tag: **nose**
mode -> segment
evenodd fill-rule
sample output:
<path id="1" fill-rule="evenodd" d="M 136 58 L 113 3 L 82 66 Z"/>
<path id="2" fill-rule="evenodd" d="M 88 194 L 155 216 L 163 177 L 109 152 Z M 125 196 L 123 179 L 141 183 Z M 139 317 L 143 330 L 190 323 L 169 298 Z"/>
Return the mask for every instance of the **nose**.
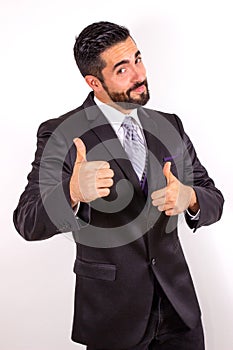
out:
<path id="1" fill-rule="evenodd" d="M 132 82 L 141 82 L 145 80 L 146 78 L 146 71 L 144 66 L 143 65 L 139 66 L 141 67 L 135 66 L 132 72 Z"/>

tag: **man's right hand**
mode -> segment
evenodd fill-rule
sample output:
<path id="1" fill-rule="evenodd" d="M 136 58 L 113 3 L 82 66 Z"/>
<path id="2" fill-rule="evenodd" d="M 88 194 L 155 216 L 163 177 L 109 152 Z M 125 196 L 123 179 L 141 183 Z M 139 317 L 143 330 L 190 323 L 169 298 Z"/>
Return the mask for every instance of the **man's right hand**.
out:
<path id="1" fill-rule="evenodd" d="M 70 188 L 71 204 L 73 208 L 80 202 L 90 202 L 98 198 L 108 196 L 110 192 L 110 188 L 113 184 L 113 179 L 114 173 L 110 166 L 108 162 L 104 161 L 86 161 L 86 148 L 84 143 L 80 138 L 76 138 L 73 140 L 76 147 L 77 152 L 76 159 L 74 166 L 73 171 L 70 182 Z"/>

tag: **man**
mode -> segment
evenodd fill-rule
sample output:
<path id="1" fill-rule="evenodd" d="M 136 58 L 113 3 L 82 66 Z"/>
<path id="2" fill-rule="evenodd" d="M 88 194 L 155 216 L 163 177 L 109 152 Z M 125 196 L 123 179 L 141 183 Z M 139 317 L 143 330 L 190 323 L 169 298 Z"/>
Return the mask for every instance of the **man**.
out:
<path id="1" fill-rule="evenodd" d="M 184 213 L 188 225 L 195 231 L 203 225 L 209 225 L 220 219 L 224 200 L 221 194 L 198 159 L 192 143 L 185 133 L 180 119 L 175 115 L 150 110 L 143 107 L 149 99 L 148 84 L 141 54 L 127 29 L 109 22 L 99 22 L 92 24 L 83 30 L 76 40 L 74 51 L 76 62 L 86 82 L 92 90 L 83 105 L 61 117 L 43 122 L 38 131 L 38 144 L 32 170 L 28 177 L 29 181 L 14 213 L 14 222 L 17 230 L 27 240 L 45 239 L 59 233 L 72 231 L 77 245 L 77 256 L 74 267 L 76 278 L 75 304 L 72 340 L 86 345 L 89 350 L 97 349 L 164 350 L 168 349 L 185 350 L 204 350 L 204 342 L 200 311 L 190 274 L 182 250 L 177 233 L 178 214 Z"/>

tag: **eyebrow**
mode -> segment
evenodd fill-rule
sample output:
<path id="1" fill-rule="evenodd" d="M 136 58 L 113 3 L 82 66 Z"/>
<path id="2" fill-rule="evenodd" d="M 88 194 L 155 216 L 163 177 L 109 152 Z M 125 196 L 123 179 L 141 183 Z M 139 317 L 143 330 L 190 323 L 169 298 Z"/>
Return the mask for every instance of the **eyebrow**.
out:
<path id="1" fill-rule="evenodd" d="M 113 71 L 119 66 L 123 64 L 128 64 L 129 62 L 129 60 L 123 60 L 121 61 L 116 63 L 113 68 Z M 137 58 L 141 53 L 139 50 L 135 53 L 135 58 Z"/>

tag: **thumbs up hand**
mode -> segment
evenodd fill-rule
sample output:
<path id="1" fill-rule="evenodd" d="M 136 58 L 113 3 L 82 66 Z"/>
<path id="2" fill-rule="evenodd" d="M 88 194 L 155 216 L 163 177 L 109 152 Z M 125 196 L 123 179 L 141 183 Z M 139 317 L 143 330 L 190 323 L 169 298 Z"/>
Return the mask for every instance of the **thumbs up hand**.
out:
<path id="1" fill-rule="evenodd" d="M 84 143 L 79 137 L 73 140 L 76 147 L 77 153 L 76 160 L 74 166 L 73 171 L 70 182 L 70 189 L 71 203 L 72 207 L 76 206 L 80 202 L 90 202 L 98 198 L 108 196 L 110 192 L 110 188 L 113 184 L 113 180 L 114 172 L 110 168 L 109 162 L 103 161 L 86 161 L 86 148 Z"/>
<path id="2" fill-rule="evenodd" d="M 198 212 L 199 206 L 197 200 L 196 194 L 192 187 L 183 184 L 172 174 L 171 169 L 171 162 L 166 162 L 163 169 L 163 173 L 166 179 L 167 183 L 166 187 L 159 190 L 155 191 L 151 194 L 152 201 L 152 205 L 157 207 L 159 211 L 164 211 L 166 215 L 171 216 L 179 214 L 183 212 L 188 208 L 194 213 Z"/>

